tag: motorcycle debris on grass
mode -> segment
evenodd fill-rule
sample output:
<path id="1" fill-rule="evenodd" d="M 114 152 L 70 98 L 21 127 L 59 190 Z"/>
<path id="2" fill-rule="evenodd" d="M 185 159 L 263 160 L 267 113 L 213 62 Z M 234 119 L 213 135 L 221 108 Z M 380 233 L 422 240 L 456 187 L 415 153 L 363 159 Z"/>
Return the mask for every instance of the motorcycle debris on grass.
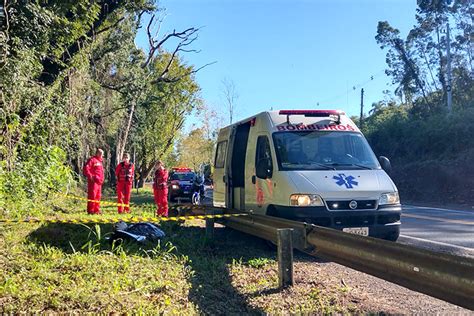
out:
<path id="1" fill-rule="evenodd" d="M 114 231 L 110 237 L 108 241 L 111 243 L 115 242 L 130 241 L 142 244 L 149 242 L 157 242 L 165 237 L 165 233 L 153 223 L 144 222 L 130 225 L 128 225 L 124 222 L 120 222 L 114 225 Z"/>

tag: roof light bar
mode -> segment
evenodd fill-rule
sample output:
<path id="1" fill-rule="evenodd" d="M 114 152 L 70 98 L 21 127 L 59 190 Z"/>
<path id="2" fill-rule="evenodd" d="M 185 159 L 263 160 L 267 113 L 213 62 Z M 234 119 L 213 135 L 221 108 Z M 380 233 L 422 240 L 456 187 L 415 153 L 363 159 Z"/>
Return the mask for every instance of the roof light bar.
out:
<path id="1" fill-rule="evenodd" d="M 338 110 L 280 110 L 279 113 L 281 115 L 303 115 L 309 117 L 327 117 L 331 115 L 342 115 L 346 114 L 342 111 Z"/>
<path id="2" fill-rule="evenodd" d="M 345 112 L 338 110 L 280 110 L 279 113 L 281 115 L 287 115 L 287 123 L 290 124 L 290 123 L 289 119 L 290 115 L 303 115 L 306 117 L 328 117 L 335 116 L 336 118 L 332 120 L 334 120 L 336 124 L 340 124 L 340 117 L 341 115 L 345 115 Z"/>

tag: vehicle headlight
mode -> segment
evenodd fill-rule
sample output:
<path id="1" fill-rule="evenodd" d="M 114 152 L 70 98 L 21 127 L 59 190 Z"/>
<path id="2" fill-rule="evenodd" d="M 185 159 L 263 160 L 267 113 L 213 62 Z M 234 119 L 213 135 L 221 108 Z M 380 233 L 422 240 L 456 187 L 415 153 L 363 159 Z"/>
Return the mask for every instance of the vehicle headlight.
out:
<path id="1" fill-rule="evenodd" d="M 180 189 L 179 188 L 179 186 L 175 184 L 174 184 L 170 187 L 174 190 Z"/>
<path id="2" fill-rule="evenodd" d="M 379 205 L 400 204 L 399 193 L 397 192 L 392 192 L 390 193 L 386 193 L 382 194 L 379 200 Z"/>
<path id="3" fill-rule="evenodd" d="M 308 194 L 294 194 L 290 196 L 290 205 L 293 206 L 323 206 L 324 204 L 320 196 L 316 195 Z"/>

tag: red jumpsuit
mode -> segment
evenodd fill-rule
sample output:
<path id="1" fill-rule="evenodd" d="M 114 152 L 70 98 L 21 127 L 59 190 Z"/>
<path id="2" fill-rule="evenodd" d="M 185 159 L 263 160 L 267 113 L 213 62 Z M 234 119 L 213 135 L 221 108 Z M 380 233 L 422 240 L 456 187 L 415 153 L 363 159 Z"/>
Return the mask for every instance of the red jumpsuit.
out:
<path id="1" fill-rule="evenodd" d="M 122 212 L 129 213 L 131 208 L 129 208 L 132 185 L 134 177 L 134 165 L 131 163 L 121 162 L 116 168 L 115 173 L 117 180 L 117 196 L 119 204 L 126 204 L 126 206 L 120 205 L 118 207 L 118 213 L 124 213 Z"/>
<path id="2" fill-rule="evenodd" d="M 168 216 L 168 188 L 167 184 L 168 178 L 168 170 L 164 169 L 158 169 L 155 171 L 153 189 L 155 202 L 157 206 L 157 216 Z"/>
<path id="3" fill-rule="evenodd" d="M 101 188 L 104 181 L 104 169 L 102 163 L 102 157 L 94 156 L 87 161 L 84 167 L 83 173 L 87 177 L 88 183 L 88 197 L 87 212 L 90 214 L 100 214 L 100 206 L 99 202 L 101 197 Z"/>

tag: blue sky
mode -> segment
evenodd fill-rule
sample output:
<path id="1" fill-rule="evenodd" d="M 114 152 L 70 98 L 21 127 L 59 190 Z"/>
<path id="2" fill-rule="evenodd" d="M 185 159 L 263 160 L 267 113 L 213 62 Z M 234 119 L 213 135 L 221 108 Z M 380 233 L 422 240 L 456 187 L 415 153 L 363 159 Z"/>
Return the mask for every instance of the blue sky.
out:
<path id="1" fill-rule="evenodd" d="M 416 0 L 321 0 L 317 1 L 301 0 L 288 1 L 278 0 L 241 1 L 219 0 L 162 0 L 158 6 L 166 8 L 166 17 L 161 29 L 162 34 L 174 29 L 181 30 L 191 26 L 203 27 L 193 47 L 202 51 L 197 54 L 189 53 L 182 56 L 186 62 L 198 67 L 210 62 L 218 62 L 196 73 L 196 78 L 202 89 L 201 94 L 206 103 L 227 117 L 224 107 L 222 79 L 226 78 L 234 81 L 239 97 L 237 101 L 236 119 L 241 119 L 271 108 L 276 109 L 343 109 L 350 115 L 358 115 L 360 111 L 360 88 L 365 90 L 365 113 L 369 111 L 371 103 L 384 99 L 383 90 L 393 90 L 388 77 L 384 74 L 385 64 L 385 52 L 380 49 L 374 38 L 378 21 L 387 20 L 405 36 L 415 23 Z M 147 44 L 144 27 L 135 40 L 139 46 L 146 48 Z"/>

